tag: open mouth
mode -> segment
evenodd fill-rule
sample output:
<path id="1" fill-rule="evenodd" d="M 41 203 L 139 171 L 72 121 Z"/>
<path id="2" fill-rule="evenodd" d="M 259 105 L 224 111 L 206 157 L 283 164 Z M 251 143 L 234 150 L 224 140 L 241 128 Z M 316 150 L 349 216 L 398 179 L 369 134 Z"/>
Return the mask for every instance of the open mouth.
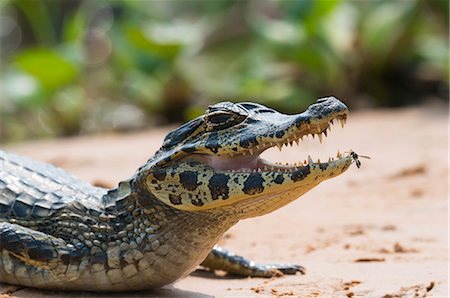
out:
<path id="1" fill-rule="evenodd" d="M 298 145 L 303 139 L 311 134 L 313 138 L 317 137 L 321 144 L 324 136 L 325 138 L 333 125 L 339 123 L 343 128 L 346 123 L 347 111 L 345 111 L 335 116 L 328 121 L 320 121 L 315 124 L 305 124 L 277 141 L 270 140 L 260 143 L 254 147 L 242 149 L 243 151 L 229 154 L 219 155 L 192 154 L 184 160 L 199 162 L 207 165 L 217 171 L 234 172 L 241 172 L 245 173 L 252 172 L 292 172 L 300 170 L 305 167 L 313 165 L 318 165 L 322 167 L 326 167 L 331 166 L 340 159 L 349 156 L 341 154 L 338 150 L 335 157 L 329 157 L 327 162 L 321 162 L 319 158 L 315 163 L 310 155 L 302 161 L 293 164 L 287 163 L 283 164 L 266 160 L 260 157 L 263 152 L 270 148 L 277 147 L 281 151 L 284 146 L 293 146 L 294 142 Z"/>

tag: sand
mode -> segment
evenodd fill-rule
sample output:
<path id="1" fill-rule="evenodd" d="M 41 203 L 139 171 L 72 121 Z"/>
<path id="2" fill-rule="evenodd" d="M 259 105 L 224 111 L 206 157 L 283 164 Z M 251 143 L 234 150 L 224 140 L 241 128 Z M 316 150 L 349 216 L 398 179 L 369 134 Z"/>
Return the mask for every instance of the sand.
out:
<path id="1" fill-rule="evenodd" d="M 170 286 L 154 291 L 102 295 L 89 293 L 68 293 L 41 291 L 4 285 L 0 286 L 0 297 L 108 297 L 359 297 L 448 297 L 448 122 L 447 107 L 430 108 L 423 107 L 394 110 L 378 110 L 351 113 L 345 129 L 335 125 L 323 144 L 310 138 L 298 147 L 283 149 L 282 153 L 273 148 L 262 155 L 270 160 L 291 161 L 304 160 L 309 153 L 315 159 L 325 160 L 340 148 L 341 152 L 351 148 L 358 153 L 372 156 L 371 160 L 362 159 L 362 167 L 358 169 L 354 166 L 342 176 L 325 182 L 293 203 L 269 215 L 240 222 L 225 234 L 219 244 L 259 262 L 299 263 L 307 268 L 306 275 L 285 276 L 271 279 L 224 276 L 198 271 Z M 169 128 L 134 133 L 114 134 L 32 142 L 1 147 L 43 161 L 53 163 L 90 182 L 102 185 L 113 185 L 122 179 L 126 179 L 157 150 Z"/>

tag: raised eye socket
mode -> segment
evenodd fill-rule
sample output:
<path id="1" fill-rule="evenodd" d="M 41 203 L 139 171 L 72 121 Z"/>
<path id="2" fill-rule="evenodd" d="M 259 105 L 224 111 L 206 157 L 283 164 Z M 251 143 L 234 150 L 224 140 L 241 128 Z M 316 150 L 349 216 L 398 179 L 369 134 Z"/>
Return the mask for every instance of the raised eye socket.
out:
<path id="1" fill-rule="evenodd" d="M 229 121 L 232 121 L 233 119 L 233 114 L 229 113 L 220 112 L 217 112 L 207 115 L 206 118 L 205 118 L 208 123 L 214 125 L 218 125 L 223 124 Z"/>
<path id="2" fill-rule="evenodd" d="M 219 112 L 214 112 L 209 114 L 205 116 L 205 122 L 206 122 L 208 126 L 213 127 L 217 129 L 221 129 L 229 127 L 238 123 L 244 120 L 245 116 L 233 113 L 221 111 L 217 111 Z"/>

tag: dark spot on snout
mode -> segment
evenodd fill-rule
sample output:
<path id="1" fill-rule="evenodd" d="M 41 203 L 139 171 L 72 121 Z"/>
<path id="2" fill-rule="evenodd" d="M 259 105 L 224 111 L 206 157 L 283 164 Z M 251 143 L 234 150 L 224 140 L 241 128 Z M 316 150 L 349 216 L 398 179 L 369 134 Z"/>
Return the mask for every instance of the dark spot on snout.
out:
<path id="1" fill-rule="evenodd" d="M 255 135 L 252 135 L 248 136 L 244 136 L 240 138 L 240 146 L 244 148 L 250 148 L 255 146 L 258 145 L 258 140 L 257 142 L 256 137 Z"/>
<path id="2" fill-rule="evenodd" d="M 166 171 L 162 169 L 158 169 L 153 172 L 153 176 L 158 180 L 161 181 L 165 179 L 166 175 Z"/>
<path id="3" fill-rule="evenodd" d="M 283 131 L 277 131 L 275 134 L 276 137 L 278 138 L 282 138 L 284 136 L 285 132 Z"/>
<path id="4" fill-rule="evenodd" d="M 199 184 L 197 180 L 197 175 L 195 172 L 191 171 L 187 171 L 180 173 L 179 178 L 180 176 L 180 182 L 184 188 L 185 188 L 190 191 L 191 191 L 195 190 L 198 186 Z"/>
<path id="5" fill-rule="evenodd" d="M 175 205 L 179 205 L 182 204 L 181 199 L 181 198 L 182 197 L 178 196 L 172 194 L 169 194 L 169 199 L 171 203 Z"/>
<path id="6" fill-rule="evenodd" d="M 263 184 L 264 180 L 259 173 L 251 173 L 244 183 L 244 187 L 243 189 L 244 193 L 251 195 L 258 194 L 256 193 L 261 193 L 264 189 L 264 188 Z"/>
<path id="7" fill-rule="evenodd" d="M 214 174 L 211 178 L 208 185 L 209 191 L 210 189 L 212 199 L 215 200 L 222 198 L 222 200 L 224 200 L 228 199 L 229 195 L 229 191 L 227 183 L 228 183 L 229 178 L 227 175 L 221 174 Z"/>
<path id="8" fill-rule="evenodd" d="M 217 133 L 213 132 L 214 133 L 211 133 L 207 141 L 206 142 L 205 147 L 211 151 L 211 152 L 216 153 L 217 153 L 219 148 L 221 148 L 221 147 L 218 141 L 218 137 Z"/>
<path id="9" fill-rule="evenodd" d="M 323 171 L 327 169 L 328 165 L 328 163 L 320 163 L 319 166 L 319 168 Z"/>
<path id="10" fill-rule="evenodd" d="M 304 179 L 311 173 L 309 165 L 293 172 L 291 176 L 291 179 L 295 182 L 300 181 Z"/>
<path id="11" fill-rule="evenodd" d="M 296 118 L 295 123 L 295 124 L 297 128 L 301 126 L 302 125 L 310 124 L 310 119 L 303 116 L 300 116 Z"/>

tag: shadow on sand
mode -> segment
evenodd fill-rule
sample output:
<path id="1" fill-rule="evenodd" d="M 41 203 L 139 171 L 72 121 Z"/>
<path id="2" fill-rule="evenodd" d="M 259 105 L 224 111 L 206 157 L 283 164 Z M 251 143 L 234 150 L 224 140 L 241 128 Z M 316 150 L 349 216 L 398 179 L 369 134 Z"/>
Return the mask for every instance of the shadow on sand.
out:
<path id="1" fill-rule="evenodd" d="M 139 298 L 150 297 L 173 298 L 177 297 L 198 298 L 212 298 L 213 296 L 208 295 L 196 292 L 181 290 L 172 286 L 168 286 L 158 289 L 143 291 L 131 292 L 109 293 L 85 292 L 71 292 L 55 291 L 41 290 L 29 288 L 8 285 L 6 284 L 0 284 L 0 294 L 8 294 L 13 297 L 36 298 L 73 298 L 77 297 L 90 298 L 104 298 L 108 297 L 115 298 Z"/>

